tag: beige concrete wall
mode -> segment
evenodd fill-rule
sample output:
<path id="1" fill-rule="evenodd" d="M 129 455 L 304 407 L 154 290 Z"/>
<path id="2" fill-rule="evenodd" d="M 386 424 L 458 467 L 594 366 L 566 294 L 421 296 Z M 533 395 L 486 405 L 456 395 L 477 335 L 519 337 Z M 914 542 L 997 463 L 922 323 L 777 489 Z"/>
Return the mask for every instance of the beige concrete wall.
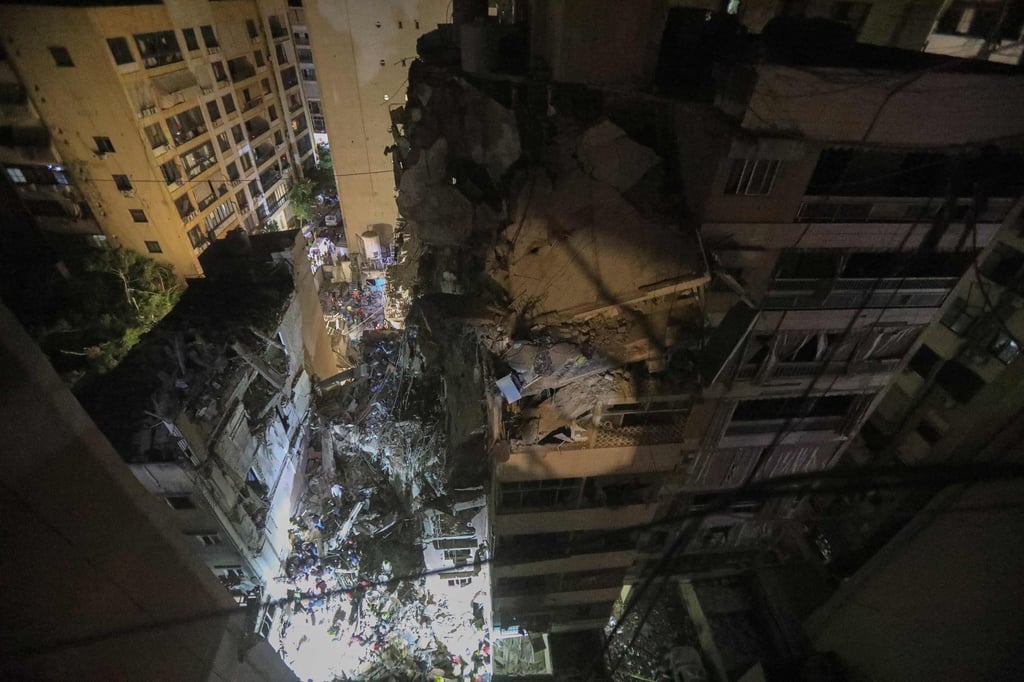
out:
<path id="1" fill-rule="evenodd" d="M 383 150 L 394 142 L 390 134 L 389 104 L 403 104 L 408 66 L 402 66 L 401 60 L 416 57 L 416 38 L 445 21 L 449 3 L 444 0 L 389 0 L 378 2 L 355 0 L 308 0 L 304 5 L 320 90 L 322 103 L 349 246 L 354 252 L 361 252 L 362 245 L 358 235 L 374 224 L 394 225 L 397 214 L 392 163 Z"/>
<path id="2" fill-rule="evenodd" d="M 658 471 L 671 471 L 678 463 L 682 444 L 671 444 L 636 446 L 616 448 L 603 448 L 564 450 L 542 446 L 525 449 L 521 452 L 512 453 L 508 461 L 496 466 L 496 479 L 502 481 L 518 481 L 584 477 L 618 474 L 631 474 Z"/>
<path id="3" fill-rule="evenodd" d="M 621 528 L 652 521 L 658 506 L 651 505 L 633 505 L 615 508 L 600 508 L 569 510 L 558 510 L 509 514 L 499 514 L 493 517 L 493 532 L 494 536 L 585 530 Z"/>
<path id="4" fill-rule="evenodd" d="M 162 6 L 139 6 L 130 8 L 80 9 L 49 7 L 7 6 L 0 8 L 0 17 L 9 57 L 25 82 L 30 83 L 29 97 L 54 135 L 54 144 L 113 243 L 147 254 L 145 241 L 158 241 L 163 252 L 152 257 L 173 265 L 178 276 L 186 277 L 201 274 L 200 266 L 157 170 L 151 166 L 149 147 L 143 143 L 105 38 L 172 27 Z M 75 64 L 71 68 L 56 67 L 47 47 L 60 46 L 67 48 Z M 124 197 L 111 180 L 112 174 L 128 174 L 136 188 L 134 197 Z M 109 137 L 116 151 L 101 157 L 95 154 L 94 136 Z M 134 223 L 128 209 L 140 209 L 146 212 L 148 223 Z"/>

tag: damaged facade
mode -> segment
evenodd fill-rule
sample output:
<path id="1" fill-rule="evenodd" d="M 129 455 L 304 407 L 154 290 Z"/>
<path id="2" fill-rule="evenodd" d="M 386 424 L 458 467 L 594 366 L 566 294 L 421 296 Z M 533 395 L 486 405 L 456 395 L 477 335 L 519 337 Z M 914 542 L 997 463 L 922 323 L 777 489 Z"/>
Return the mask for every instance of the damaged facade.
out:
<path id="1" fill-rule="evenodd" d="M 229 240 L 213 244 L 203 256 L 208 278 L 194 282 L 175 310 L 133 349 L 119 368 L 85 388 L 81 400 L 144 487 L 175 510 L 176 528 L 194 542 L 195 551 L 232 593 L 242 599 L 277 575 L 289 548 L 287 532 L 295 501 L 303 486 L 307 452 L 307 423 L 314 381 L 337 371 L 321 320 L 312 288 L 296 286 L 296 276 L 308 272 L 295 232 L 248 237 L 237 231 Z"/>
<path id="2" fill-rule="evenodd" d="M 815 551 L 805 523 L 815 515 L 801 495 L 769 499 L 734 497 L 728 508 L 706 511 L 715 493 L 781 477 L 814 474 L 837 466 L 848 444 L 973 261 L 1003 225 L 1016 221 L 1020 155 L 1006 140 L 1021 134 L 1015 76 L 992 65 L 967 63 L 935 69 L 929 56 L 849 44 L 830 53 L 786 48 L 771 38 L 732 38 L 714 21 L 695 35 L 695 44 L 721 43 L 663 85 L 670 97 L 531 82 L 464 80 L 451 56 L 430 42 L 463 35 L 447 26 L 421 41 L 421 61 L 410 70 L 409 102 L 394 120 L 401 182 L 398 203 L 407 221 L 394 271 L 420 299 L 442 299 L 491 354 L 496 379 L 489 397 L 495 628 L 551 631 L 603 627 L 623 585 L 644 574 L 675 543 L 670 570 L 689 577 L 744 571 L 764 560 Z M 942 93 L 965 88 L 1001 104 L 982 110 L 952 106 Z M 523 154 L 513 159 L 509 128 L 512 111 Z M 511 108 L 505 115 L 479 100 L 481 89 Z M 637 531 L 677 516 L 694 521 Z M 944 112 L 923 126 L 922 112 Z"/>

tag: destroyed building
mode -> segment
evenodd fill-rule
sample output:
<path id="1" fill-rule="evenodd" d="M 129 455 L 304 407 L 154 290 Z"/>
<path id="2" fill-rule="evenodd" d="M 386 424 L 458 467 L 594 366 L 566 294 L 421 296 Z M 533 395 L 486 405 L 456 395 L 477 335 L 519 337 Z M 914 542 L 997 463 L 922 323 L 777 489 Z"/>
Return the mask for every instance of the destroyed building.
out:
<path id="1" fill-rule="evenodd" d="M 410 71 L 408 103 L 393 115 L 400 183 L 398 199 L 408 230 L 399 235 L 398 265 L 388 271 L 417 300 L 444 300 L 491 354 L 497 380 L 488 402 L 492 460 L 491 517 L 495 629 L 553 631 L 604 627 L 621 590 L 670 553 L 670 571 L 693 577 L 743 573 L 766 559 L 816 553 L 805 523 L 813 514 L 804 495 L 733 498 L 725 509 L 715 509 L 716 493 L 780 478 L 826 471 L 843 462 L 843 452 L 975 258 L 1003 226 L 1017 221 L 1022 158 L 1012 140 L 1021 134 L 1019 75 L 1009 69 L 973 61 L 939 65 L 934 57 L 850 43 L 824 54 L 786 33 L 752 37 L 722 34 L 723 23 L 703 22 L 669 26 L 694 32 L 694 44 L 718 45 L 659 85 L 666 95 L 489 77 L 465 79 L 457 54 L 438 47 L 458 41 L 460 27 L 445 27 L 421 40 L 421 60 Z M 955 105 L 942 94 L 966 88 L 992 106 Z M 486 62 L 486 55 L 466 58 L 464 40 L 461 64 Z M 659 59 L 681 59 L 669 49 Z"/>
<path id="2" fill-rule="evenodd" d="M 175 309 L 134 347 L 121 365 L 82 390 L 81 401 L 142 485 L 175 511 L 176 529 L 190 538 L 196 552 L 231 592 L 241 598 L 277 575 L 289 548 L 287 533 L 294 504 L 304 485 L 308 437 L 306 425 L 315 381 L 337 373 L 301 243 L 294 232 L 249 236 L 238 231 L 228 240 L 216 242 L 203 255 L 208 278 L 194 281 Z"/>

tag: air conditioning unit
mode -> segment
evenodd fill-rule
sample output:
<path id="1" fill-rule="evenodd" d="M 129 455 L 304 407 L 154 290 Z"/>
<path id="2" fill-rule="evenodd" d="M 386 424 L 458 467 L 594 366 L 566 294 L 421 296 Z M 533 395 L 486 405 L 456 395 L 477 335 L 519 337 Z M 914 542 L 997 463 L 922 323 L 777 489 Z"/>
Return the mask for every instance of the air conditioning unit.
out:
<path id="1" fill-rule="evenodd" d="M 142 107 L 141 112 L 142 116 L 148 116 L 156 114 L 156 106 L 149 106 L 147 107 Z"/>
<path id="2" fill-rule="evenodd" d="M 205 95 L 211 94 L 213 92 L 213 88 L 212 87 L 202 86 L 201 89 L 202 94 Z"/>

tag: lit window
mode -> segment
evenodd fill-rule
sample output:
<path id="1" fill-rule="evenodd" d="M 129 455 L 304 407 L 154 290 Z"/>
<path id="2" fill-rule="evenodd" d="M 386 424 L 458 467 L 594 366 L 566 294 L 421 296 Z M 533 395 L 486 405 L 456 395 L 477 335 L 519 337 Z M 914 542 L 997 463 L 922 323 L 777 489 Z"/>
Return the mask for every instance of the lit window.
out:
<path id="1" fill-rule="evenodd" d="M 67 49 L 63 47 L 49 47 L 49 50 L 57 66 L 62 67 L 73 67 L 74 64 Z"/>
<path id="2" fill-rule="evenodd" d="M 27 181 L 25 175 L 21 169 L 12 167 L 8 167 L 6 171 L 9 177 L 13 182 L 18 183 L 26 183 Z"/>
<path id="3" fill-rule="evenodd" d="M 734 159 L 725 190 L 725 194 L 738 195 L 767 195 L 771 192 L 780 163 L 778 160 L 755 159 Z"/>
<path id="4" fill-rule="evenodd" d="M 1003 364 L 1010 364 L 1020 356 L 1020 347 L 1017 340 L 1005 332 L 1000 332 L 989 347 L 989 351 Z"/>

